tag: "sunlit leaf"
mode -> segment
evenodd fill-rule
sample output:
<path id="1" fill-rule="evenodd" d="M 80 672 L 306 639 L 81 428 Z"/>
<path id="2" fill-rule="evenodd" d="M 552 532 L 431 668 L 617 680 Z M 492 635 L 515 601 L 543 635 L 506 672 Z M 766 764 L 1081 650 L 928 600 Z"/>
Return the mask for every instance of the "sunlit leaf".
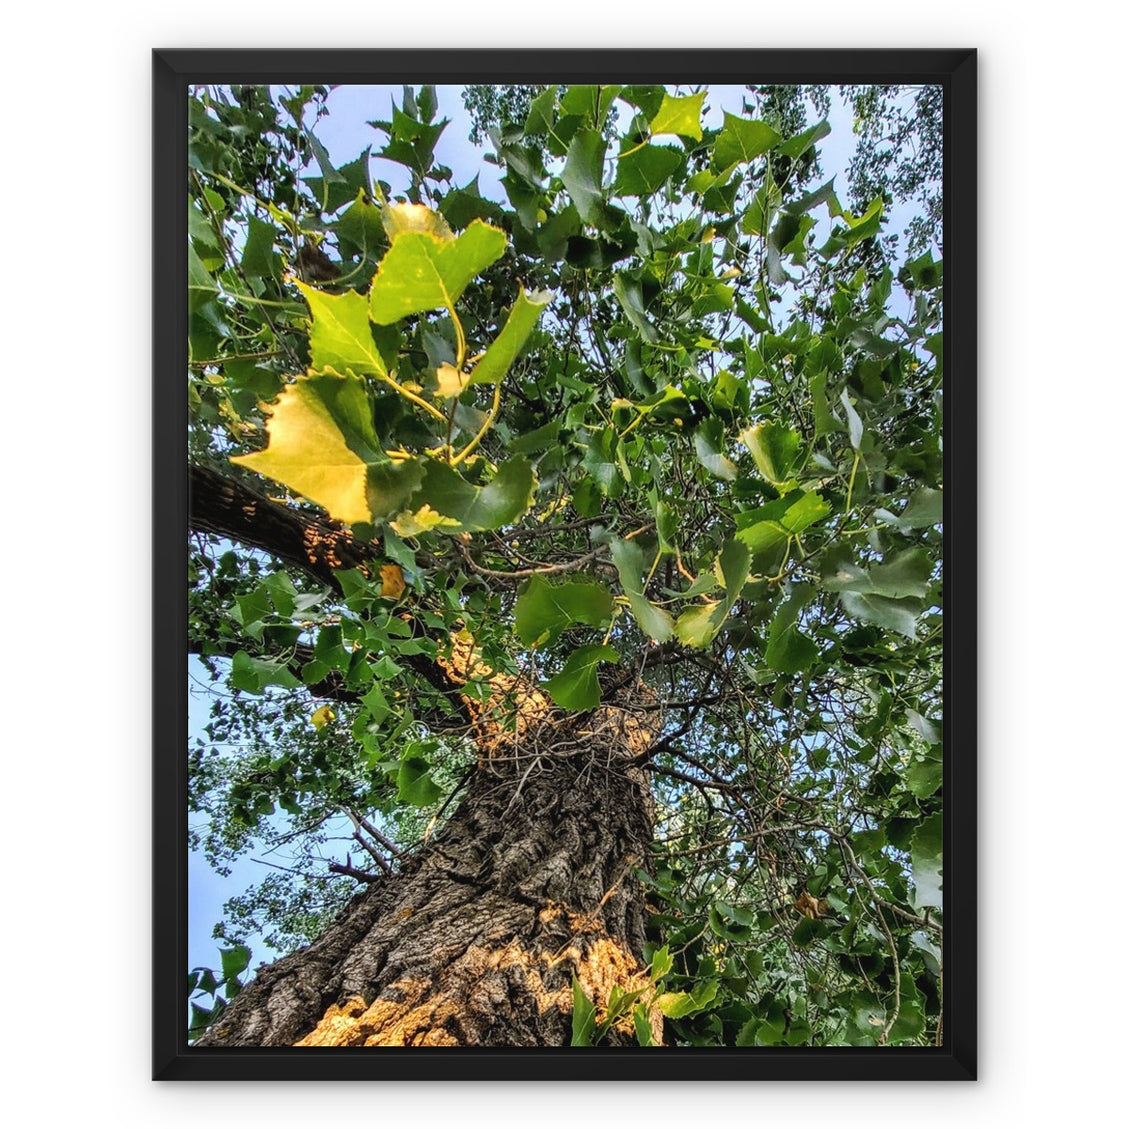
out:
<path id="1" fill-rule="evenodd" d="M 772 421 L 763 421 L 741 431 L 740 438 L 749 450 L 761 474 L 770 482 L 776 484 L 786 481 L 793 470 L 800 451 L 802 439 L 797 431 Z"/>
<path id="2" fill-rule="evenodd" d="M 702 107 L 706 94 L 705 90 L 686 96 L 676 96 L 664 93 L 661 105 L 650 121 L 651 135 L 672 134 L 691 138 L 698 142 L 702 139 L 701 120 Z"/>
<path id="3" fill-rule="evenodd" d="M 389 324 L 409 315 L 439 309 L 452 309 L 472 279 L 502 255 L 506 246 L 506 236 L 502 230 L 476 219 L 457 237 L 415 227 L 398 231 L 380 264 L 370 292 L 370 316 L 377 324 Z"/>
<path id="4" fill-rule="evenodd" d="M 328 705 L 323 705 L 313 711 L 310 718 L 311 722 L 315 729 L 320 730 L 324 729 L 336 716 L 332 708 Z"/>
<path id="5" fill-rule="evenodd" d="M 371 407 L 363 381 L 359 377 L 331 374 L 303 376 L 287 387 L 271 410 L 267 427 L 269 443 L 265 451 L 231 458 L 233 462 L 268 476 L 323 506 L 333 517 L 345 522 L 370 522 L 384 516 L 406 501 L 420 481 L 420 470 L 414 466 L 392 466 L 380 446 L 373 427 Z"/>
<path id="6" fill-rule="evenodd" d="M 353 290 L 339 295 L 322 292 L 300 282 L 295 282 L 310 306 L 312 321 L 310 337 L 311 367 L 315 370 L 328 368 L 343 374 L 351 371 L 359 375 L 371 373 L 386 375 L 387 370 L 373 338 L 367 299 Z"/>

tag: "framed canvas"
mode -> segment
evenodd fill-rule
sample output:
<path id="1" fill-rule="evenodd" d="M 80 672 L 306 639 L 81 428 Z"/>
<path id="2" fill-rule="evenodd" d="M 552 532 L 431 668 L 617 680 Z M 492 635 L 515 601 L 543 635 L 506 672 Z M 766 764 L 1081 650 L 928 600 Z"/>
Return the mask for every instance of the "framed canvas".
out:
<path id="1" fill-rule="evenodd" d="M 531 50 L 155 50 L 154 1078 L 441 1078 L 974 1079 L 976 1044 L 976 58 L 974 50 Z"/>

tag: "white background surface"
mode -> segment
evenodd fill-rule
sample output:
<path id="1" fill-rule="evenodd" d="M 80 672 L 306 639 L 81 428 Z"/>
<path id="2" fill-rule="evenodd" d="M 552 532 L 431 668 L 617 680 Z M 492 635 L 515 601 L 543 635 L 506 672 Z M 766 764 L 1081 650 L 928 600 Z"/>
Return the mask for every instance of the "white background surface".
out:
<path id="1" fill-rule="evenodd" d="M 763 9 L 744 0 L 645 8 L 588 0 L 392 6 L 364 3 L 186 4 L 163 10 L 111 0 L 99 5 L 27 4 L 7 17 L 2 192 L 4 372 L 0 416 L 0 480 L 7 495 L 0 584 L 6 627 L 3 663 L 2 979 L 7 1010 L 0 1031 L 8 1106 L 47 1126 L 80 1124 L 99 1114 L 120 1125 L 454 1123 L 570 1125 L 621 1118 L 664 1125 L 795 1123 L 938 1126 L 1086 1122 L 1121 1108 L 1125 1036 L 1123 835 L 1125 792 L 1123 521 L 1126 404 L 1124 227 L 1125 111 L 1121 21 L 1093 0 L 1057 9 L 971 0 L 874 10 L 827 0 Z M 980 434 L 981 1082 L 970 1084 L 521 1083 L 428 1085 L 152 1083 L 149 1079 L 149 829 L 150 49 L 157 46 L 508 46 L 974 46 L 980 49 L 981 131 Z"/>

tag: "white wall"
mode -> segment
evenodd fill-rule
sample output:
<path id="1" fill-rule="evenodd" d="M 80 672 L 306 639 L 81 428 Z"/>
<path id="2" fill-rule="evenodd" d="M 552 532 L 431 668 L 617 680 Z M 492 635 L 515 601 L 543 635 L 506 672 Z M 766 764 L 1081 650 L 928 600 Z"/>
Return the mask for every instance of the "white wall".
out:
<path id="1" fill-rule="evenodd" d="M 203 1118 L 270 1127 L 337 1119 L 464 1121 L 473 1110 L 504 1126 L 534 1117 L 549 1126 L 627 1115 L 673 1125 L 697 1116 L 745 1125 L 802 1117 L 856 1126 L 910 1118 L 917 1127 L 1022 1123 L 1039 1115 L 1084 1123 L 1119 1094 L 1125 992 L 1120 974 L 1123 886 L 1117 805 L 1125 793 L 1121 627 L 1122 429 L 1126 414 L 1122 246 L 1125 151 L 1120 36 L 1097 0 L 1078 0 L 1048 19 L 1035 6 L 951 0 L 942 5 L 891 5 L 884 12 L 828 0 L 761 9 L 745 0 L 646 9 L 596 0 L 395 6 L 351 0 L 320 6 L 286 0 L 244 7 L 205 0 L 163 8 L 110 0 L 102 4 L 22 5 L 10 15 L 3 181 L 4 383 L 0 452 L 9 500 L 1 590 L 6 619 L 2 845 L 7 883 L 2 939 L 8 1076 L 44 1125 L 73 1124 L 100 1110 L 123 1125 L 197 1126 Z M 148 1079 L 149 746 L 148 617 L 150 48 L 157 46 L 501 46 L 977 46 L 981 52 L 981 450 L 982 1080 L 974 1085 L 689 1085 L 338 1087 L 151 1083 Z M 52 917 L 58 889 L 68 890 L 66 917 Z"/>

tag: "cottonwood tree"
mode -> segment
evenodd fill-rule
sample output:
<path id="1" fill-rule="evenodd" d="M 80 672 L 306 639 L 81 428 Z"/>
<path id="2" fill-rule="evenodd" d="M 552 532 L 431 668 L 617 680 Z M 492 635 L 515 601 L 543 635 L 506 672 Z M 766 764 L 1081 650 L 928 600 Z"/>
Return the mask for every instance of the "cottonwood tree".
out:
<path id="1" fill-rule="evenodd" d="M 497 123 L 486 155 L 503 173 L 500 203 L 435 161 L 443 126 L 434 88 L 408 89 L 357 159 L 336 168 L 315 135 L 326 91 L 196 88 L 190 95 L 190 644 L 216 678 L 214 714 L 190 759 L 195 842 L 222 868 L 261 836 L 300 859 L 234 915 L 297 950 L 240 981 L 251 956 L 230 924 L 222 971 L 191 974 L 195 1045 L 927 1045 L 941 1040 L 941 264 L 927 254 L 893 268 L 872 250 L 885 222 L 881 198 L 854 213 L 841 206 L 834 183 L 796 184 L 813 169 L 826 122 L 758 120 L 750 103 L 705 126 L 706 89 L 575 85 L 542 89 L 521 121 Z M 403 170 L 397 187 L 371 179 L 374 155 Z"/>

